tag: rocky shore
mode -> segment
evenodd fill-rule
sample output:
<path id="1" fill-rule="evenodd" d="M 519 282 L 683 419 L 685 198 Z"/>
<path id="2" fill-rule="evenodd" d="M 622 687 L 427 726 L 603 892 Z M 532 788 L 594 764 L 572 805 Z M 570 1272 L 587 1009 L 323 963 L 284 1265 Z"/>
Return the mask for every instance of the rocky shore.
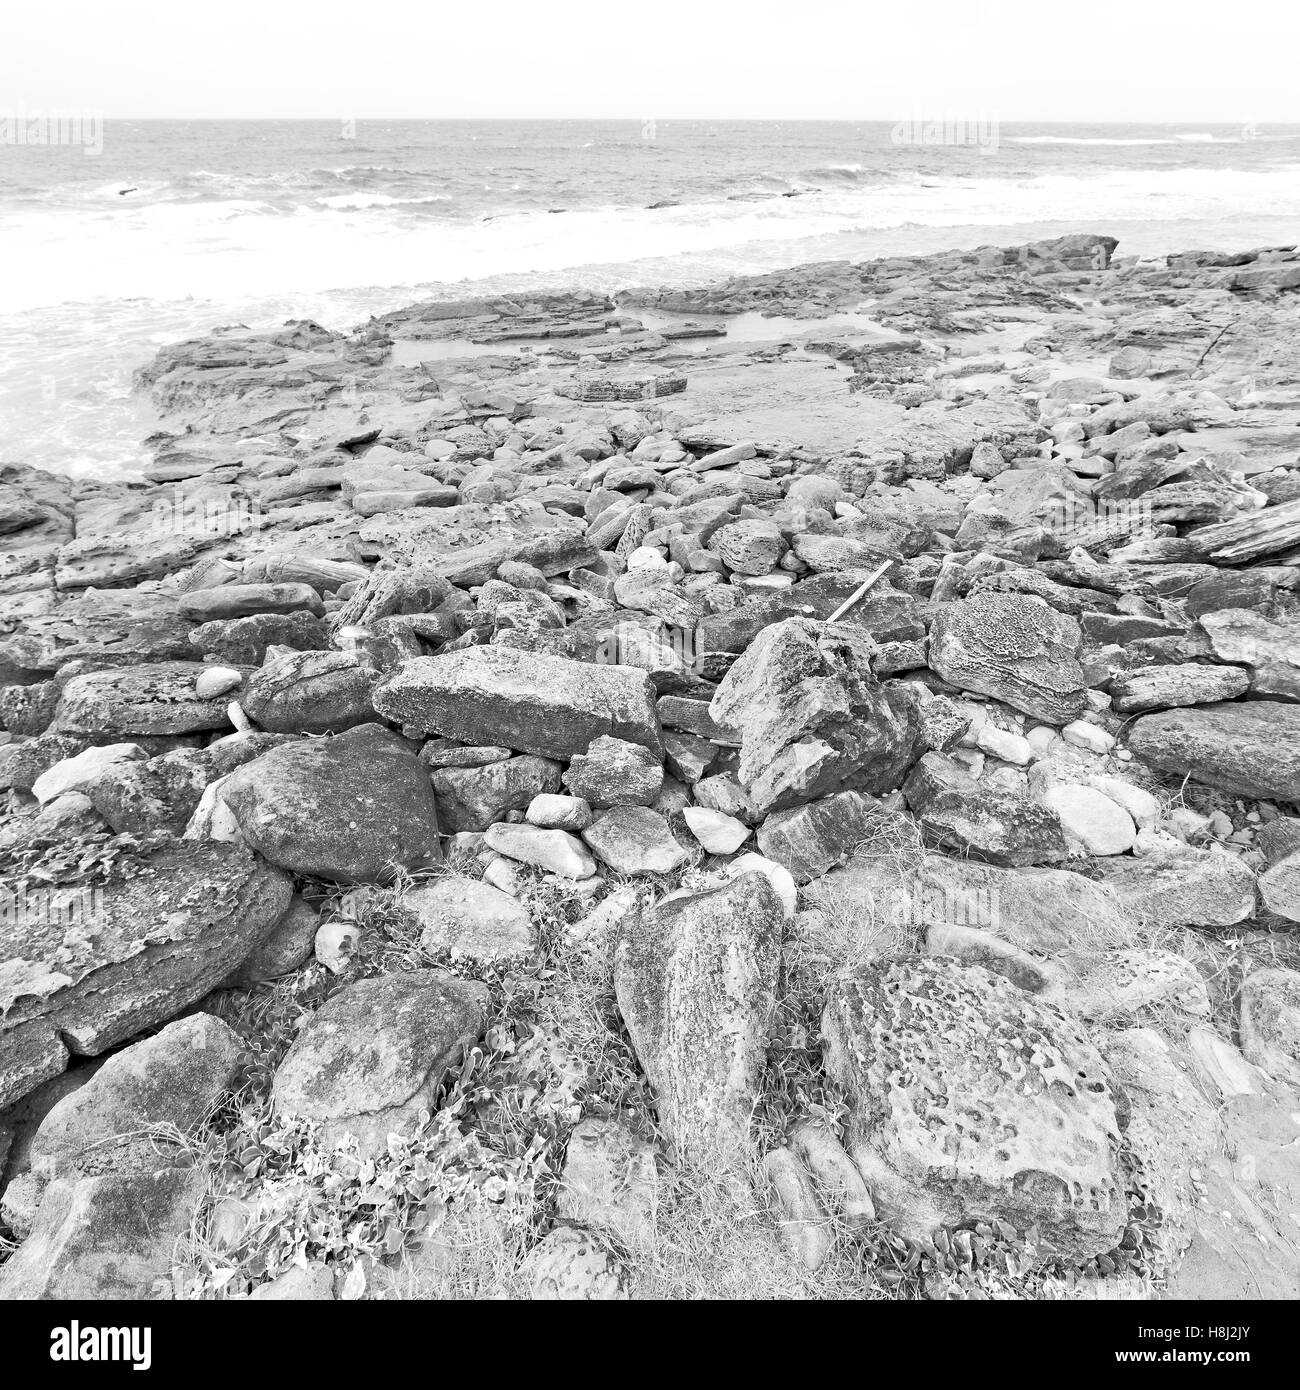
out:
<path id="1" fill-rule="evenodd" d="M 1024 247 L 802 267 L 698 289 L 419 304 L 344 334 L 304 321 L 261 335 L 236 326 L 161 350 L 137 380 L 166 422 L 143 480 L 74 481 L 21 462 L 0 470 L 0 1297 L 334 1298 L 455 1296 L 1300 1297 L 1300 257 L 1290 248 L 1124 260 L 1108 236 L 1080 235 Z M 674 1263 L 673 1222 L 717 1237 Z"/>

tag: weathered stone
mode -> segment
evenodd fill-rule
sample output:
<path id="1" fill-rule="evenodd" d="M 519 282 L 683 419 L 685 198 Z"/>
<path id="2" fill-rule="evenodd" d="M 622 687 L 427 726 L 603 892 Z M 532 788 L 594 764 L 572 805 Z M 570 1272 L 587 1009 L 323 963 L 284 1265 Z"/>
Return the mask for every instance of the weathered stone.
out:
<path id="1" fill-rule="evenodd" d="M 617 738 L 605 736 L 592 741 L 585 754 L 575 754 L 562 780 L 571 794 L 584 800 L 596 809 L 618 806 L 650 806 L 656 799 L 663 787 L 663 768 L 659 758 L 646 747 Z"/>
<path id="2" fill-rule="evenodd" d="M 1068 846 L 1059 820 L 1052 811 L 1015 792 L 998 789 L 971 778 L 957 762 L 940 754 L 928 753 L 913 770 L 903 787 L 904 797 L 928 837 L 939 846 L 996 864 L 1017 866 L 1056 862 L 1068 856 Z"/>
<path id="3" fill-rule="evenodd" d="M 477 767 L 443 768 L 432 773 L 430 779 L 437 799 L 440 827 L 447 833 L 483 831 L 510 812 L 525 811 L 537 796 L 558 793 L 561 780 L 560 767 L 554 762 L 540 757 L 525 755 Z"/>
<path id="4" fill-rule="evenodd" d="M 18 910 L 0 945 L 0 1107 L 6 1106 L 64 1068 L 68 1050 L 92 1056 L 172 1017 L 216 986 L 246 955 L 288 906 L 292 887 L 286 876 L 257 859 L 241 844 L 184 843 L 161 849 L 134 863 L 125 879 L 96 890 L 65 888 L 63 906 L 55 910 L 42 893 L 33 905 L 30 888 L 16 903 Z"/>
<path id="5" fill-rule="evenodd" d="M 489 827 L 484 836 L 485 846 L 510 859 L 540 867 L 569 879 L 586 879 L 596 873 L 596 862 L 581 840 L 560 829 L 542 829 L 532 825 L 498 823 Z"/>
<path id="6" fill-rule="evenodd" d="M 682 814 L 690 831 L 708 853 L 718 855 L 727 855 L 735 852 L 751 836 L 751 828 L 742 821 L 720 811 L 698 806 L 688 806 Z"/>
<path id="7" fill-rule="evenodd" d="M 1240 1004 L 1240 1030 L 1242 1051 L 1246 1059 L 1277 1079 L 1294 1086 L 1300 1086 L 1300 972 L 1280 967 L 1250 971 L 1242 982 Z"/>
<path id="8" fill-rule="evenodd" d="M 75 676 L 65 684 L 54 722 L 55 731 L 93 734 L 166 735 L 230 728 L 225 697 L 200 699 L 195 690 L 195 681 L 204 669 L 200 662 L 165 662 L 126 669 L 95 671 Z"/>
<path id="9" fill-rule="evenodd" d="M 805 805 L 770 814 L 759 829 L 757 838 L 761 852 L 787 868 L 799 882 L 818 878 L 834 866 L 844 863 L 869 836 L 884 814 L 875 799 L 855 792 L 841 792 Z"/>
<path id="10" fill-rule="evenodd" d="M 143 759 L 146 755 L 138 745 L 131 743 L 120 743 L 88 748 L 73 756 L 57 762 L 33 781 L 31 788 L 33 794 L 43 804 L 71 791 L 83 791 L 102 773 L 121 764 Z"/>
<path id="11" fill-rule="evenodd" d="M 212 759 L 205 750 L 178 749 L 154 758 L 115 763 L 82 788 L 98 812 L 116 832 L 137 834 L 164 831 L 180 838 L 213 775 Z"/>
<path id="12" fill-rule="evenodd" d="M 326 1143 L 336 1143 L 348 1132 L 357 1138 L 362 1154 L 385 1153 L 389 1132 L 404 1133 L 416 1124 L 421 1110 L 433 1112 L 435 1097 L 448 1069 L 480 1035 L 486 1014 L 488 990 L 485 985 L 416 971 L 365 979 L 344 988 L 319 1008 L 300 1033 L 276 1073 L 272 1090 L 273 1108 L 278 1115 L 298 1115 L 317 1121 Z"/>
<path id="13" fill-rule="evenodd" d="M 1293 852 L 1280 859 L 1259 876 L 1258 885 L 1261 898 L 1269 910 L 1293 922 L 1300 922 L 1300 852 Z"/>
<path id="14" fill-rule="evenodd" d="M 1127 1213 L 1117 1161 L 1119 1123 L 1106 1065 L 1074 1021 L 995 974 L 943 960 L 913 958 L 873 964 L 835 983 L 822 1019 L 828 1074 L 846 1093 L 850 1108 L 846 1145 L 868 1186 L 878 1212 L 900 1235 L 926 1241 L 937 1227 L 1000 1219 L 1022 1231 L 1036 1225 L 1040 1249 L 1075 1262 L 1111 1249 L 1123 1234 Z"/>
<path id="15" fill-rule="evenodd" d="M 530 824 L 540 827 L 576 831 L 580 831 L 590 825 L 593 817 L 590 805 L 583 798 L 554 794 L 539 794 L 529 803 L 524 817 Z"/>
<path id="16" fill-rule="evenodd" d="M 779 528 L 771 522 L 763 520 L 743 520 L 723 526 L 713 533 L 708 543 L 709 549 L 719 555 L 730 570 L 740 574 L 754 576 L 767 574 L 776 568 L 786 550 L 786 545 Z"/>
<path id="17" fill-rule="evenodd" d="M 918 731 L 917 707 L 904 691 L 883 689 L 871 673 L 872 640 L 856 628 L 792 618 L 764 629 L 726 675 L 709 707 L 715 721 L 737 730 L 742 741 L 738 777 L 760 812 L 784 809 L 835 791 L 854 789 L 880 793 L 895 787 L 912 759 Z"/>
<path id="18" fill-rule="evenodd" d="M 675 839 L 663 817 L 643 806 L 616 806 L 596 816 L 591 825 L 582 832 L 582 837 L 598 858 L 616 872 L 629 874 L 668 873 L 690 862 L 690 855 Z"/>
<path id="19" fill-rule="evenodd" d="M 328 646 L 329 628 L 324 620 L 302 611 L 286 615 L 258 614 L 243 618 L 211 621 L 194 628 L 189 634 L 188 641 L 198 652 L 211 655 L 217 659 L 241 665 L 260 666 L 269 646 L 289 647 L 298 650 L 323 650 Z"/>
<path id="20" fill-rule="evenodd" d="M 1293 621 L 1271 621 L 1261 614 L 1240 608 L 1227 608 L 1202 614 L 1199 626 L 1214 657 L 1220 661 L 1239 663 L 1249 668 L 1249 688 L 1257 697 L 1271 697 L 1292 702 L 1300 701 L 1300 626 Z"/>
<path id="21" fill-rule="evenodd" d="M 638 1057 L 653 1088 L 662 1125 L 679 1161 L 697 1164 L 722 1163 L 749 1149 L 749 1124 L 764 1063 L 767 1032 L 774 1008 L 784 914 L 779 900 L 762 874 L 746 873 L 721 889 L 666 901 L 649 911 L 623 919 L 615 954 L 614 979 L 618 1003 Z"/>
<path id="22" fill-rule="evenodd" d="M 422 867 L 440 861 L 436 806 L 428 775 L 401 739 L 376 724 L 361 725 L 328 739 L 308 739 L 284 744 L 239 768 L 219 785 L 219 798 L 233 815 L 244 838 L 271 862 L 297 873 L 312 874 L 342 883 L 383 881 L 399 869 Z"/>
<path id="23" fill-rule="evenodd" d="M 535 947 L 535 935 L 528 912 L 513 897 L 487 884 L 466 878 L 446 877 L 416 886 L 403 897 L 403 906 L 415 915 L 421 927 L 421 948 L 432 955 L 445 950 L 480 963 L 498 963 L 529 955 Z"/>
<path id="24" fill-rule="evenodd" d="M 531 1250 L 519 1270 L 533 1300 L 622 1301 L 630 1297 L 630 1276 L 625 1266 L 587 1231 L 568 1226 L 561 1226 L 554 1229 Z"/>
<path id="25" fill-rule="evenodd" d="M 957 687 L 989 695 L 1044 721 L 1060 725 L 1077 717 L 1086 706 L 1086 683 L 1077 656 L 1082 637 L 1075 621 L 1031 597 L 983 592 L 942 609 L 932 625 L 929 661 L 931 668 Z"/>
<path id="26" fill-rule="evenodd" d="M 586 1118 L 571 1132 L 561 1173 L 556 1218 L 610 1233 L 625 1244 L 642 1244 L 653 1235 L 659 1180 L 655 1146 L 618 1119 Z"/>
<path id="27" fill-rule="evenodd" d="M 1113 708 L 1121 714 L 1164 708 L 1184 707 L 1233 699 L 1242 694 L 1250 687 L 1250 678 L 1240 666 L 1220 667 L 1191 663 L 1145 667 L 1123 673 L 1112 680 L 1110 687 Z"/>
<path id="28" fill-rule="evenodd" d="M 1300 801 L 1300 707 L 1273 701 L 1254 700 L 1246 702 L 1209 705 L 1142 716 L 1129 728 L 1128 745 L 1134 754 L 1154 766 L 1250 799 L 1275 798 L 1291 802 Z"/>
<path id="29" fill-rule="evenodd" d="M 1194 964 L 1184 956 L 1168 951 L 1129 949 L 1105 954 L 1095 958 L 1084 952 L 1085 969 L 1073 972 L 1066 988 L 1066 1007 L 1081 1019 L 1109 1022 L 1131 1016 L 1150 1007 L 1174 1008 L 1194 1017 L 1208 1016 L 1211 1007 L 1204 982 Z"/>
<path id="30" fill-rule="evenodd" d="M 274 981 L 298 969 L 311 958 L 320 921 L 320 914 L 301 897 L 295 895 L 288 909 L 260 940 L 238 970 L 224 982 L 226 987 L 251 988 L 260 983 Z"/>
<path id="31" fill-rule="evenodd" d="M 768 1197 L 781 1235 L 793 1256 L 811 1273 L 821 1268 L 832 1247 L 832 1230 L 827 1214 L 822 1210 L 812 1178 L 790 1148 L 781 1146 L 765 1154 L 762 1164 L 762 1172 L 768 1191 Z"/>
<path id="32" fill-rule="evenodd" d="M 370 696 L 379 674 L 361 663 L 354 653 L 303 651 L 283 656 L 252 674 L 241 702 L 247 715 L 266 731 L 314 734 L 337 733 L 376 718 Z"/>
<path id="33" fill-rule="evenodd" d="M 178 600 L 178 609 L 182 615 L 198 623 L 216 620 L 236 619 L 259 614 L 282 615 L 304 610 L 317 618 L 324 615 L 324 607 L 319 595 L 310 585 L 302 583 L 278 584 L 233 584 L 207 589 L 200 589 L 184 595 Z"/>
<path id="34" fill-rule="evenodd" d="M 657 755 L 662 754 L 653 688 L 647 673 L 626 666 L 596 665 L 493 645 L 410 661 L 375 690 L 374 708 L 385 717 L 425 732 L 440 733 L 474 744 L 497 744 L 564 761 L 586 750 L 594 738 L 609 735 L 643 745 Z"/>
<path id="35" fill-rule="evenodd" d="M 99 1172 L 92 1150 L 110 1141 L 164 1124 L 187 1136 L 195 1132 L 236 1075 L 243 1044 L 224 1022 L 207 1013 L 196 1013 L 173 1022 L 158 1033 L 111 1056 L 84 1085 L 57 1103 L 46 1116 L 31 1143 L 31 1171 L 47 1180 L 77 1172 Z M 150 1169 L 157 1161 L 149 1154 Z"/>
<path id="36" fill-rule="evenodd" d="M 1132 848 L 1137 835 L 1137 828 L 1126 810 L 1100 791 L 1088 786 L 1063 783 L 1048 788 L 1042 793 L 1041 802 L 1057 816 L 1068 840 L 1077 845 L 1084 853 L 1103 856 L 1121 854 Z"/>
<path id="37" fill-rule="evenodd" d="M 1145 857 L 1139 860 L 1113 860 L 1102 866 L 1103 882 L 1115 892 L 1132 918 L 1148 928 L 1220 927 L 1236 925 L 1252 915 L 1256 905 L 1255 874 L 1233 853 L 1193 852 L 1168 858 Z"/>

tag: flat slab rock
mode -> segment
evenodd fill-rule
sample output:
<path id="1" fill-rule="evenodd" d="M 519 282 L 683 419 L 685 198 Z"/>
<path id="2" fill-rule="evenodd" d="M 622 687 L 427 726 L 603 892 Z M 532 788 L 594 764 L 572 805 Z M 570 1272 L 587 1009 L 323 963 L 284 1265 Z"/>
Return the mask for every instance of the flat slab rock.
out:
<path id="1" fill-rule="evenodd" d="M 1128 1211 L 1117 1163 L 1119 1124 L 1106 1063 L 1075 1021 L 995 974 L 940 958 L 911 958 L 874 964 L 834 985 L 822 1017 L 827 1072 L 844 1090 L 851 1107 L 845 1145 L 862 1173 L 878 1211 L 900 1234 L 924 1241 L 938 1228 L 975 1220 L 1004 1220 L 1020 1230 L 1038 1226 L 1041 1249 L 1073 1261 L 1083 1261 L 1118 1244 Z"/>
<path id="2" fill-rule="evenodd" d="M 1214 851 L 1191 852 L 1167 857 L 1147 856 L 1140 859 L 1114 859 L 1098 866 L 1104 883 L 1117 895 L 1128 914 L 1145 928 L 1230 927 L 1250 917 L 1256 909 L 1256 880 L 1254 872 L 1236 854 Z"/>
<path id="3" fill-rule="evenodd" d="M 411 1128 L 423 1108 L 433 1112 L 435 1095 L 448 1069 L 481 1033 L 489 997 L 486 985 L 424 971 L 384 975 L 347 986 L 321 1006 L 302 1030 L 277 1071 L 271 1093 L 276 1114 L 302 1116 L 317 1121 L 327 1142 L 337 1142 L 347 1132 L 356 1137 L 364 1153 L 384 1153 L 388 1134 Z"/>
<path id="4" fill-rule="evenodd" d="M 1137 756 L 1157 768 L 1251 799 L 1300 800 L 1300 705 L 1254 699 L 1246 702 L 1213 704 L 1147 715 L 1137 720 L 1129 730 L 1128 747 Z"/>
<path id="5" fill-rule="evenodd" d="M 565 761 L 587 750 L 593 740 L 607 735 L 642 745 L 661 758 L 662 752 L 653 685 L 645 672 L 633 667 L 593 664 L 499 646 L 486 646 L 410 661 L 376 688 L 373 707 L 384 717 L 421 732 L 447 735 L 473 745 L 497 745 Z"/>
<path id="6" fill-rule="evenodd" d="M 99 894 L 71 891 L 70 906 L 61 911 L 43 911 L 43 899 L 27 897 L 32 909 L 19 916 L 0 940 L 0 1109 L 9 1105 L 66 1067 L 69 1051 L 94 1056 L 138 1033 L 172 1018 L 217 985 L 238 966 L 290 906 L 292 881 L 238 843 L 186 842 L 164 848 L 130 867 L 125 882 L 106 885 Z"/>
<path id="7" fill-rule="evenodd" d="M 155 663 L 126 669 L 94 671 L 75 676 L 65 684 L 52 727 L 55 731 L 95 734 L 130 734 L 173 735 L 229 728 L 228 694 L 206 699 L 198 696 L 194 683 L 206 668 L 202 663 L 174 661 Z"/>

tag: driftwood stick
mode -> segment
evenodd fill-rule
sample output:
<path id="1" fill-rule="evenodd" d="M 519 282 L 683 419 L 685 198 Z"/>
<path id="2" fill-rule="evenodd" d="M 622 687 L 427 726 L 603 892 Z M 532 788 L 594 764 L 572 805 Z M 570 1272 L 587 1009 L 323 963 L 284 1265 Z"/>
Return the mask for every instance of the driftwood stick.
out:
<path id="1" fill-rule="evenodd" d="M 832 623 L 837 621 L 847 613 L 867 592 L 889 567 L 893 563 L 893 559 L 888 559 L 872 572 L 845 602 L 831 615 L 827 621 Z"/>

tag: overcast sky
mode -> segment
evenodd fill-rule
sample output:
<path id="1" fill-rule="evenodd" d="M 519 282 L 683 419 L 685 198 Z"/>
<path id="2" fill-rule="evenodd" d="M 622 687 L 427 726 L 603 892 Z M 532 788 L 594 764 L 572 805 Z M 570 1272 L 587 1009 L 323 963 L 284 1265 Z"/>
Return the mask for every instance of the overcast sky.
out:
<path id="1" fill-rule="evenodd" d="M 873 0 L 794 0 L 787 4 L 725 0 L 466 0 L 225 0 L 198 6 L 170 0 L 55 0 L 44 6 L 9 2 L 0 25 L 0 109 L 78 109 L 116 117 L 525 117 L 898 119 L 912 115 L 1047 121 L 1300 122 L 1300 1 L 1260 0 L 1232 9 L 1202 0 L 921 0 L 880 5 Z"/>

